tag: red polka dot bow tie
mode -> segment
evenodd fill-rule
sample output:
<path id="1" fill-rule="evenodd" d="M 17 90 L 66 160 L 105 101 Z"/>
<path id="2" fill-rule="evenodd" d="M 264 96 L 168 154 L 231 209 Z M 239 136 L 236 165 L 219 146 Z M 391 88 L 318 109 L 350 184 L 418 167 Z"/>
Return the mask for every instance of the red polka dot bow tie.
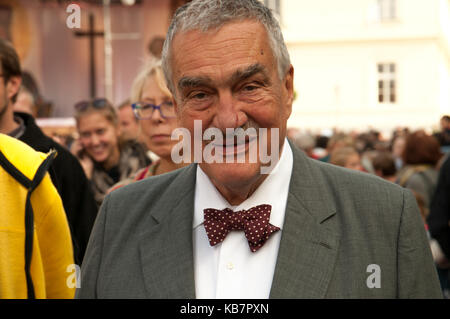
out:
<path id="1" fill-rule="evenodd" d="M 271 234 L 281 229 L 269 223 L 271 209 L 271 205 L 264 205 L 266 204 L 253 207 L 248 210 L 243 210 L 235 212 L 228 208 L 221 210 L 210 208 L 204 209 L 204 225 L 211 247 L 222 242 L 231 230 L 243 230 L 248 241 L 251 251 L 254 252 L 261 248 L 268 239 Z"/>

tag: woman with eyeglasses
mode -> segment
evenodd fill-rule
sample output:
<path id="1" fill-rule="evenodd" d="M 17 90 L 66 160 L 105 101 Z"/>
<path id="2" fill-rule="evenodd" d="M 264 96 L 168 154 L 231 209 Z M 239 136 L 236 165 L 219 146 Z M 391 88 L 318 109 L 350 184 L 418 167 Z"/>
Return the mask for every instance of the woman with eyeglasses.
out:
<path id="1" fill-rule="evenodd" d="M 91 181 L 96 201 L 100 205 L 109 189 L 115 184 L 135 174 L 140 169 L 147 166 L 150 162 L 143 147 L 135 141 L 120 141 L 120 131 L 117 114 L 113 106 L 105 99 L 96 99 L 91 101 L 83 101 L 76 104 L 75 107 L 76 112 L 75 116 L 79 137 L 76 145 L 72 148 L 72 152 L 78 157 L 88 177 Z"/>
<path id="2" fill-rule="evenodd" d="M 131 100 L 135 101 L 132 106 L 135 116 L 139 119 L 140 133 L 140 137 L 150 151 L 157 155 L 159 159 L 146 168 L 139 171 L 132 179 L 128 179 L 121 182 L 114 186 L 111 191 L 134 181 L 142 180 L 147 177 L 161 174 L 172 171 L 185 165 L 186 164 L 177 164 L 172 161 L 171 154 L 172 149 L 178 142 L 178 140 L 171 140 L 172 131 L 177 128 L 177 123 L 175 111 L 172 102 L 172 95 L 166 86 L 160 60 L 151 60 L 142 70 L 135 79 L 131 91 Z"/>

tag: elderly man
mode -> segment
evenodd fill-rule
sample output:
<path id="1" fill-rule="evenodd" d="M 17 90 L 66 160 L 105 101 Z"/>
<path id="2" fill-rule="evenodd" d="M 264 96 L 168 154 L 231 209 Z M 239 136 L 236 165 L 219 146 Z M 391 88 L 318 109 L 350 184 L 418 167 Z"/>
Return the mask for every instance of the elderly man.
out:
<path id="1" fill-rule="evenodd" d="M 419 211 L 410 192 L 377 178 L 311 160 L 286 140 L 286 124 L 291 112 L 293 97 L 293 69 L 279 26 L 269 10 L 256 0 L 195 0 L 177 10 L 168 32 L 163 52 L 163 62 L 168 85 L 174 96 L 174 104 L 180 125 L 191 133 L 191 144 L 197 143 L 200 122 L 203 150 L 215 143 L 215 155 L 228 159 L 211 161 L 202 158 L 188 167 L 134 184 L 111 193 L 104 201 L 91 237 L 81 277 L 81 287 L 76 294 L 80 298 L 382 298 L 441 298 L 440 289 Z M 259 149 L 281 155 L 269 172 L 262 173 L 268 164 L 261 155 L 255 161 L 249 156 L 257 141 Z M 229 131 L 240 128 L 257 130 L 257 139 L 249 136 L 237 143 L 229 138 Z M 219 130 L 225 136 L 221 143 L 205 138 L 209 129 Z M 239 156 L 245 161 L 227 161 Z"/>

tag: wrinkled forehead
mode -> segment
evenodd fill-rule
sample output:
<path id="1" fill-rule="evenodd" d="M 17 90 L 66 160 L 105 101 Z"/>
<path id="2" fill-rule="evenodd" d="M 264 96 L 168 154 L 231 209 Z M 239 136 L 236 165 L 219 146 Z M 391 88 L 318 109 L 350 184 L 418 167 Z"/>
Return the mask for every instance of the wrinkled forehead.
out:
<path id="1" fill-rule="evenodd" d="M 173 79 L 187 75 L 184 73 L 189 71 L 196 72 L 209 66 L 216 69 L 225 66 L 238 66 L 234 64 L 249 65 L 254 64 L 256 60 L 265 62 L 276 68 L 276 64 L 265 27 L 259 21 L 245 20 L 243 21 L 233 21 L 218 28 L 210 29 L 203 31 L 199 29 L 193 29 L 177 33 L 172 42 L 172 52 L 170 61 L 173 72 Z"/>
<path id="2" fill-rule="evenodd" d="M 195 33 L 199 38 L 210 39 L 215 35 L 220 34 L 221 36 L 225 35 L 229 37 L 243 37 L 249 34 L 249 31 L 255 30 L 259 31 L 259 37 L 254 39 L 262 38 L 263 34 L 268 41 L 268 33 L 265 26 L 257 20 L 248 18 L 244 18 L 240 19 L 233 19 L 220 23 L 208 25 L 207 27 L 203 27 L 194 25 L 177 29 L 171 40 L 172 50 L 173 46 L 176 41 L 181 42 L 180 39 L 182 40 L 187 37 L 191 37 Z"/>
<path id="3" fill-rule="evenodd" d="M 238 20 L 231 20 L 219 25 L 215 25 L 205 28 L 197 27 L 193 26 L 177 30 L 172 40 L 172 45 L 177 39 L 182 39 L 189 36 L 193 34 L 197 34 L 198 36 L 209 37 L 213 36 L 217 34 L 225 34 L 231 37 L 240 35 L 246 31 L 251 29 L 266 30 L 263 24 L 256 20 L 248 19 L 240 19 Z"/>

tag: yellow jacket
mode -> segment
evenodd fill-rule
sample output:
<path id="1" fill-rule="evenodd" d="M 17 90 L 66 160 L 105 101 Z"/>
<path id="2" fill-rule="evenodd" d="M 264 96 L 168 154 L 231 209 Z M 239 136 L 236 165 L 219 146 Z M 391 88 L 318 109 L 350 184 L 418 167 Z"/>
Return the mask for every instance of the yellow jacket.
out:
<path id="1" fill-rule="evenodd" d="M 30 272 L 35 298 L 74 298 L 75 289 L 69 279 L 71 274 L 67 269 L 73 269 L 73 251 L 69 228 L 61 200 L 47 173 L 35 190 L 31 194 L 30 200 L 34 218 L 34 228 Z M 25 298 L 29 296 L 28 292 L 25 267 L 25 220 L 26 202 L 28 190 L 15 178 L 0 165 L 0 298 Z M 38 168 L 48 156 L 35 151 L 27 145 L 6 135 L 0 134 L 0 154 L 28 179 L 33 180 Z"/>

